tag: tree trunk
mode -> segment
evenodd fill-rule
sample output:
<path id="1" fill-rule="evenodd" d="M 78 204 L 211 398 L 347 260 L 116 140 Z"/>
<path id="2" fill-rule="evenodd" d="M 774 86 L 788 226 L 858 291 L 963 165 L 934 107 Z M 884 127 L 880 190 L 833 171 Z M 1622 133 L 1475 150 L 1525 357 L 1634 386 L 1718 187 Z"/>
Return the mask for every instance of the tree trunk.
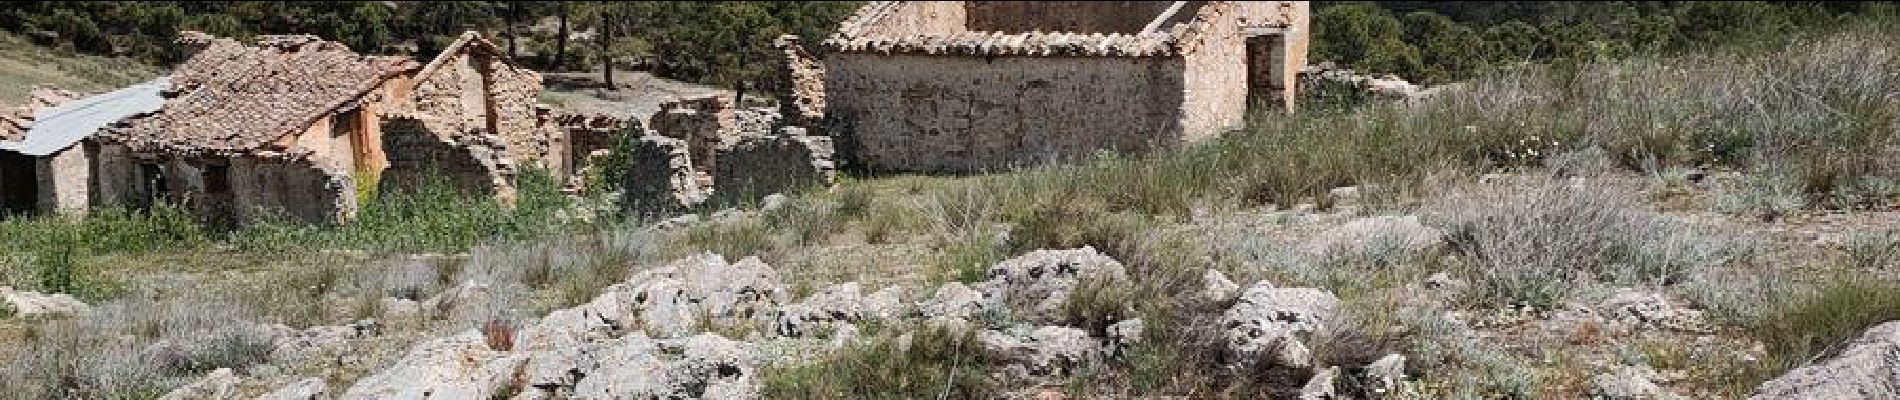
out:
<path id="1" fill-rule="evenodd" d="M 519 58 L 517 42 L 518 33 L 517 28 L 519 24 L 519 13 L 520 1 L 509 1 L 508 5 L 506 34 L 508 38 L 508 54 L 511 59 L 515 59 Z"/>
<path id="2" fill-rule="evenodd" d="M 610 14 L 603 13 L 599 16 L 600 20 L 601 33 L 598 39 L 603 68 L 603 80 L 606 87 L 610 90 L 616 89 L 616 85 L 613 79 L 614 66 L 613 61 L 613 56 L 610 52 L 611 43 L 613 38 L 613 25 L 610 21 Z"/>
<path id="3" fill-rule="evenodd" d="M 746 35 L 741 35 L 734 44 L 734 48 L 737 58 L 737 65 L 733 66 L 735 71 L 740 71 L 735 83 L 735 92 L 734 103 L 735 107 L 744 108 L 743 102 L 747 86 L 747 78 L 743 72 L 746 65 L 747 59 L 746 49 L 744 45 Z"/>
<path id="4" fill-rule="evenodd" d="M 558 10 L 559 32 L 556 41 L 556 46 L 552 69 L 556 71 L 564 70 L 566 58 L 566 46 L 569 35 L 570 37 L 569 23 L 569 7 L 566 1 L 557 3 Z"/>

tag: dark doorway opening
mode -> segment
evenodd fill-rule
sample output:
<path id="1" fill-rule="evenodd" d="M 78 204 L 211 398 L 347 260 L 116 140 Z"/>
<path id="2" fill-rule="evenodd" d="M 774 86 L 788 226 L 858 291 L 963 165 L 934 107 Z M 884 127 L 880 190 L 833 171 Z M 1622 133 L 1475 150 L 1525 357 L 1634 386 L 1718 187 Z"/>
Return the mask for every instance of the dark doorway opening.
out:
<path id="1" fill-rule="evenodd" d="M 0 151 L 0 219 L 18 215 L 29 215 L 36 211 L 39 196 L 36 161 L 34 157 L 9 151 Z"/>

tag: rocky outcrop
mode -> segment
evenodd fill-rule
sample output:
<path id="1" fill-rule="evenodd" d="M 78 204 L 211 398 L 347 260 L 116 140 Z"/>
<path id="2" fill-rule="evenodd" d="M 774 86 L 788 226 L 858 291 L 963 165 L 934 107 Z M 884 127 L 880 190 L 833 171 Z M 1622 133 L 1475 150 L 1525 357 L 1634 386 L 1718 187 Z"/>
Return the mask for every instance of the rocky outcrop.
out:
<path id="1" fill-rule="evenodd" d="M 988 330 L 979 333 L 978 338 L 990 359 L 1004 363 L 1006 372 L 1018 378 L 1065 376 L 1079 369 L 1098 363 L 1104 358 L 1106 348 L 1100 340 L 1090 337 L 1088 332 L 1076 328 L 1059 326 L 1043 326 L 1028 331 L 1018 330 L 1014 331 Z"/>
<path id="2" fill-rule="evenodd" d="M 12 315 L 20 317 L 47 317 L 72 316 L 91 312 L 91 307 L 67 294 L 61 293 L 46 294 L 30 291 L 16 290 L 9 287 L 0 286 L 0 301 L 4 301 L 7 308 L 11 310 Z"/>
<path id="3" fill-rule="evenodd" d="M 358 381 L 340 395 L 339 399 L 487 399 L 512 390 L 518 372 L 525 366 L 529 358 L 529 354 L 491 349 L 482 334 L 476 331 L 468 331 L 461 334 L 428 341 L 414 347 L 391 367 Z"/>
<path id="4" fill-rule="evenodd" d="M 1900 398 L 1900 320 L 1881 324 L 1867 330 L 1858 338 L 1846 344 L 1838 356 L 1793 370 L 1782 376 L 1763 383 L 1750 398 L 1756 400 L 1779 399 L 1885 399 Z"/>
<path id="5" fill-rule="evenodd" d="M 330 392 L 327 384 L 322 378 L 312 377 L 294 382 L 259 397 L 255 400 L 321 400 L 329 398 Z"/>
<path id="6" fill-rule="evenodd" d="M 988 308 L 1007 311 L 1033 323 L 1058 323 L 1060 310 L 1072 291 L 1085 280 L 1126 280 L 1126 274 L 1122 264 L 1089 246 L 1077 249 L 1061 250 L 1037 250 L 997 264 L 990 269 L 990 279 L 984 282 L 980 288 Z"/>
<path id="7" fill-rule="evenodd" d="M 1332 317 L 1339 303 L 1338 298 L 1327 292 L 1310 288 L 1275 288 L 1270 284 L 1262 282 L 1249 287 L 1232 308 L 1223 315 L 1220 325 L 1226 337 L 1229 356 L 1239 365 L 1252 365 L 1265 362 L 1271 365 L 1298 368 L 1305 368 L 1311 364 L 1311 353 L 1295 334 L 1311 332 L 1322 328 Z"/>
<path id="8" fill-rule="evenodd" d="M 1645 400 L 1676 399 L 1680 397 L 1668 392 L 1654 382 L 1658 374 L 1648 366 L 1634 366 L 1624 365 L 1615 367 L 1614 371 L 1594 376 L 1590 381 L 1592 397 L 1597 399 L 1614 400 Z"/>

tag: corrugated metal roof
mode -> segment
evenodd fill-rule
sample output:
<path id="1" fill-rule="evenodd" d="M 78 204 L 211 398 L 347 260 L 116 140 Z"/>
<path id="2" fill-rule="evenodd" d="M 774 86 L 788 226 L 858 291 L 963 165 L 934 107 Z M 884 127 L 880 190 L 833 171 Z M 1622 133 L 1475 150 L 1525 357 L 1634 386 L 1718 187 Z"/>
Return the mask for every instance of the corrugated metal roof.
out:
<path id="1" fill-rule="evenodd" d="M 60 151 L 85 138 L 98 132 L 107 125 L 137 114 L 157 111 L 165 102 L 160 92 L 169 85 L 167 78 L 161 77 L 153 81 L 74 101 L 53 108 L 42 110 L 35 115 L 31 126 L 20 141 L 0 142 L 0 150 L 12 151 L 32 156 L 43 156 Z"/>

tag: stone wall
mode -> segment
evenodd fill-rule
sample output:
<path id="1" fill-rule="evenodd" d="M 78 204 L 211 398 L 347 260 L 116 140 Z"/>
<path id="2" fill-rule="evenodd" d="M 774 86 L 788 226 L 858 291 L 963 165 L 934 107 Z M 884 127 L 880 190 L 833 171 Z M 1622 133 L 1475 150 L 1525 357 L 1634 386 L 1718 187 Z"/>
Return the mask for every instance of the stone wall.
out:
<path id="1" fill-rule="evenodd" d="M 87 149 L 81 145 L 77 145 L 37 159 L 37 172 L 39 203 L 39 210 L 67 214 L 84 215 L 90 203 L 91 187 L 91 163 Z"/>
<path id="2" fill-rule="evenodd" d="M 354 177 L 338 173 L 319 166 L 306 159 L 285 159 L 254 157 L 236 157 L 228 160 L 229 182 L 234 211 L 239 215 L 238 223 L 252 223 L 265 220 L 287 219 L 291 221 L 319 224 L 335 224 L 354 219 L 357 211 L 356 184 Z"/>
<path id="3" fill-rule="evenodd" d="M 924 54 L 898 54 L 834 53 L 826 58 L 827 117 L 839 123 L 827 127 L 840 141 L 840 152 L 869 169 L 933 172 L 979 171 L 1084 156 L 1101 149 L 1131 152 L 1174 145 L 1182 135 L 1183 67 L 1181 59 L 1166 57 L 947 57 Z"/>
<path id="4" fill-rule="evenodd" d="M 412 191 L 420 189 L 437 179 L 469 194 L 496 195 L 505 198 L 513 197 L 512 182 L 516 168 L 506 153 L 507 145 L 499 136 L 482 134 L 452 134 L 457 128 L 432 116 L 416 115 L 401 115 L 385 118 L 383 122 L 384 147 L 389 155 L 389 166 L 382 174 L 379 190 L 386 192 Z"/>
<path id="5" fill-rule="evenodd" d="M 661 104 L 659 110 L 649 120 L 653 132 L 663 136 L 680 139 L 686 142 L 695 169 L 708 176 L 715 164 L 714 149 L 730 143 L 740 130 L 736 108 L 732 98 L 721 95 L 685 99 Z"/>
<path id="6" fill-rule="evenodd" d="M 1185 63 L 1184 78 L 1186 86 L 1182 122 L 1185 139 L 1195 140 L 1242 127 L 1249 101 L 1247 50 L 1241 26 L 1236 22 L 1242 12 L 1239 2 L 1215 2 L 1197 10 L 1193 20 L 1181 27 L 1176 33 L 1181 42 L 1182 56 Z"/>
<path id="7" fill-rule="evenodd" d="M 783 193 L 807 188 L 829 186 L 835 181 L 836 174 L 833 159 L 833 145 L 829 137 L 807 135 L 802 128 L 787 127 L 774 134 L 744 137 L 734 144 L 718 149 L 719 163 L 714 172 L 715 194 L 720 203 L 727 204 L 753 200 L 775 193 Z"/>
<path id="8" fill-rule="evenodd" d="M 825 74 L 822 63 L 806 50 L 798 36 L 786 35 L 774 40 L 774 46 L 781 54 L 780 81 L 785 86 L 779 89 L 780 105 L 779 113 L 785 125 L 813 128 L 822 127 L 825 105 L 824 78 Z M 816 131 L 812 134 L 825 135 L 823 131 Z"/>
<path id="9" fill-rule="evenodd" d="M 685 140 L 655 135 L 644 135 L 637 140 L 626 160 L 630 162 L 621 183 L 621 204 L 627 215 L 637 218 L 653 218 L 662 217 L 682 211 L 703 201 L 705 193 L 698 180 L 694 178 L 695 173 Z"/>
<path id="10" fill-rule="evenodd" d="M 963 1 L 967 19 L 967 29 L 973 31 L 1026 32 L 1032 31 L 1090 33 L 1137 33 L 1147 24 L 1159 16 L 1172 5 L 1172 1 Z M 1181 10 L 1190 13 L 1194 10 Z"/>
<path id="11" fill-rule="evenodd" d="M 469 50 L 445 55 L 430 64 L 434 69 L 417 78 L 412 95 L 415 113 L 433 116 L 446 128 L 443 133 L 453 135 L 485 134 L 491 133 L 505 139 L 507 154 L 513 159 L 524 164 L 539 165 L 549 156 L 551 138 L 538 122 L 535 109 L 541 88 L 541 79 L 538 73 L 511 65 L 499 57 L 479 51 Z"/>

